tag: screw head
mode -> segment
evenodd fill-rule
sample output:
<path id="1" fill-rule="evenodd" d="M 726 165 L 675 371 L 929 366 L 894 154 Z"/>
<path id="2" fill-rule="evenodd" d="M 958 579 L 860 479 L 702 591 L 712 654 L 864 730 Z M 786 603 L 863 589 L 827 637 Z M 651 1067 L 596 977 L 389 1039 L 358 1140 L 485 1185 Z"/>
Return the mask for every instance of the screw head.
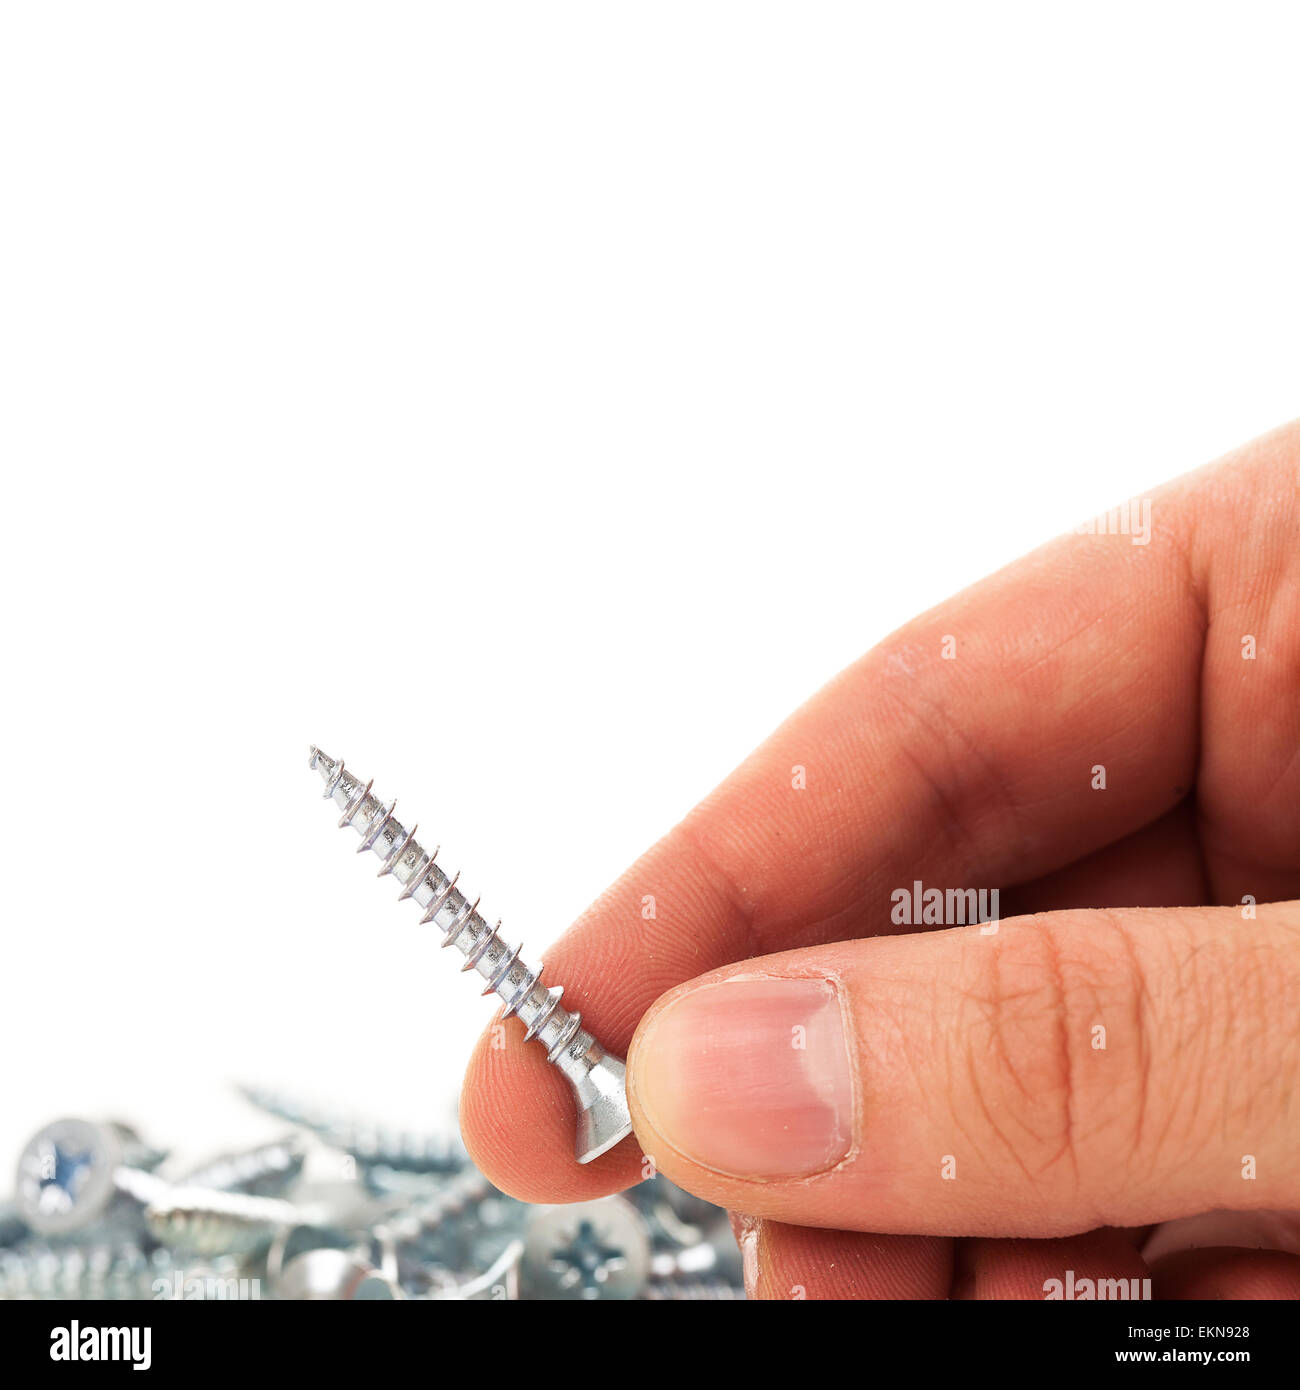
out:
<path id="1" fill-rule="evenodd" d="M 113 1175 L 122 1162 L 121 1139 L 112 1126 L 67 1117 L 42 1128 L 25 1146 L 17 1163 L 15 1203 L 20 1218 L 39 1235 L 61 1235 L 80 1230 L 104 1216 L 117 1193 Z"/>
<path id="2" fill-rule="evenodd" d="M 578 1107 L 575 1153 L 578 1163 L 586 1164 L 607 1152 L 632 1133 L 632 1124 L 626 1095 L 625 1063 L 594 1041 L 578 1056 L 564 1056 L 557 1061 L 558 1067 L 570 1082 Z"/>
<path id="3" fill-rule="evenodd" d="M 286 1263 L 277 1285 L 278 1297 L 291 1300 L 391 1301 L 403 1296 L 396 1285 L 351 1251 L 327 1248 L 304 1251 Z"/>
<path id="4" fill-rule="evenodd" d="M 530 1297 L 560 1300 L 636 1298 L 646 1283 L 650 1268 L 650 1237 L 645 1223 L 633 1204 L 618 1196 L 588 1202 L 535 1208 L 527 1222 L 520 1278 Z"/>

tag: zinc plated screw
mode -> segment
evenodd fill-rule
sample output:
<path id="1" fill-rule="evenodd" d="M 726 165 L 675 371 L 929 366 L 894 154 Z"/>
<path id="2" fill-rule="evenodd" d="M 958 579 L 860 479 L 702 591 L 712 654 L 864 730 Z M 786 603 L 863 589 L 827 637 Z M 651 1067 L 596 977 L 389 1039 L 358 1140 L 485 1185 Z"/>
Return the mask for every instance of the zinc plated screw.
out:
<path id="1" fill-rule="evenodd" d="M 260 1087 L 242 1086 L 240 1092 L 251 1104 L 269 1114 L 310 1131 L 331 1147 L 349 1154 L 364 1168 L 384 1168 L 392 1171 L 420 1175 L 457 1173 L 467 1165 L 468 1157 L 460 1143 L 449 1136 L 396 1131 L 354 1119 L 321 1112 L 279 1092 Z"/>
<path id="2" fill-rule="evenodd" d="M 246 1150 L 221 1155 L 207 1161 L 178 1180 L 180 1186 L 266 1196 L 281 1196 L 302 1172 L 307 1148 L 299 1135 L 292 1135 Z"/>
<path id="3" fill-rule="evenodd" d="M 278 1282 L 277 1295 L 283 1299 L 312 1301 L 323 1300 L 368 1301 L 402 1299 L 403 1293 L 397 1285 L 354 1252 L 331 1248 L 319 1248 L 306 1251 L 292 1258 L 285 1266 Z"/>
<path id="4" fill-rule="evenodd" d="M 358 1255 L 362 1252 L 364 1243 L 356 1233 L 335 1225 L 313 1224 L 295 1224 L 282 1227 L 275 1234 L 266 1253 L 265 1270 L 271 1287 L 278 1290 L 284 1271 L 292 1261 L 304 1253 L 320 1249 L 333 1249 Z"/>
<path id="5" fill-rule="evenodd" d="M 667 1208 L 687 1230 L 704 1226 L 713 1221 L 719 1214 L 718 1208 L 675 1185 L 660 1172 L 629 1190 L 629 1197 L 644 1211 Z"/>
<path id="6" fill-rule="evenodd" d="M 484 1273 L 465 1283 L 423 1295 L 431 1301 L 517 1301 L 519 1297 L 519 1268 L 525 1245 L 521 1240 L 513 1240 Z"/>
<path id="7" fill-rule="evenodd" d="M 152 1297 L 154 1280 L 167 1275 L 174 1265 L 171 1252 L 160 1250 L 148 1255 L 136 1244 L 87 1246 L 32 1244 L 19 1250 L 0 1252 L 0 1297 L 48 1299 L 69 1298 L 110 1299 L 142 1299 Z"/>
<path id="8" fill-rule="evenodd" d="M 723 1261 L 714 1245 L 706 1240 L 680 1249 L 658 1251 L 651 1255 L 650 1276 L 653 1281 L 668 1282 L 692 1281 L 705 1277 L 720 1280 L 724 1280 Z"/>
<path id="9" fill-rule="evenodd" d="M 430 1235 L 444 1232 L 448 1226 L 462 1221 L 485 1201 L 497 1194 L 497 1190 L 478 1170 L 471 1170 L 448 1181 L 444 1187 L 424 1200 L 394 1215 L 376 1227 L 376 1235 L 381 1232 L 399 1246 L 413 1244 Z"/>
<path id="10" fill-rule="evenodd" d="M 526 1296 L 544 1299 L 636 1299 L 647 1284 L 651 1267 L 650 1234 L 641 1214 L 624 1198 L 617 1196 L 560 1206 L 540 1206 L 533 1209 L 527 1223 L 521 1267 L 521 1285 Z"/>
<path id="11" fill-rule="evenodd" d="M 679 1279 L 663 1281 L 656 1280 L 647 1285 L 639 1297 L 645 1301 L 683 1301 L 687 1300 L 734 1301 L 744 1301 L 746 1296 L 742 1288 L 720 1281 Z"/>
<path id="12" fill-rule="evenodd" d="M 421 1275 L 420 1282 L 429 1282 L 423 1276 L 433 1270 L 441 1279 L 441 1272 L 454 1262 L 468 1238 L 474 1234 L 471 1225 L 485 1204 L 499 1195 L 496 1188 L 477 1170 L 471 1169 L 450 1179 L 436 1192 L 384 1219 L 373 1227 L 373 1239 L 381 1252 L 380 1267 L 396 1281 L 413 1268 Z"/>
<path id="13" fill-rule="evenodd" d="M 505 1003 L 504 1017 L 516 1013 L 526 1028 L 525 1039 L 536 1039 L 573 1088 L 578 1107 L 576 1154 L 578 1163 L 591 1162 L 632 1132 L 625 1090 L 625 1062 L 606 1051 L 581 1025 L 581 1014 L 567 1012 L 559 1003 L 563 987 L 548 988 L 540 984 L 541 966 L 534 970 L 520 959 L 520 947 L 511 948 L 477 911 L 478 899 L 471 903 L 456 887 L 459 875 L 448 877 L 436 863 L 437 849 L 427 854 L 415 840 L 416 826 L 408 830 L 394 818 L 395 801 L 384 804 L 371 794 L 372 783 L 363 784 L 343 766 L 313 746 L 309 765 L 323 777 L 326 795 L 342 808 L 340 827 L 351 826 L 361 837 L 359 853 L 370 849 L 383 860 L 378 876 L 393 875 L 403 887 L 399 900 L 412 897 L 426 910 L 421 923 L 435 923 L 443 934 L 442 946 L 456 946 L 466 958 L 463 970 L 476 970 L 488 982 L 484 994 L 496 993 Z"/>
<path id="14" fill-rule="evenodd" d="M 324 1214 L 279 1198 L 197 1188 L 169 1187 L 155 1195 L 144 1215 L 152 1236 L 170 1246 L 203 1254 L 246 1252 L 265 1246 L 284 1228 L 325 1224 Z"/>
<path id="15" fill-rule="evenodd" d="M 161 1152 L 142 1146 L 134 1132 L 121 1125 L 66 1118 L 45 1126 L 31 1138 L 19 1157 L 15 1182 L 17 1216 L 38 1236 L 61 1236 L 82 1230 L 111 1215 L 127 1211 L 135 1213 L 166 1185 L 143 1166 L 161 1161 Z"/>

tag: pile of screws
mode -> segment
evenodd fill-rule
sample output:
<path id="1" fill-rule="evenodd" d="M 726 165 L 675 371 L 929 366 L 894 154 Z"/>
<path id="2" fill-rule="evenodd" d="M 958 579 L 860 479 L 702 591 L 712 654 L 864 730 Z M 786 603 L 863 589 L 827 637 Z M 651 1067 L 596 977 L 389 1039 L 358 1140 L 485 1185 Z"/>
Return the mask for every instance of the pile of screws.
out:
<path id="1" fill-rule="evenodd" d="M 724 1213 L 655 1175 L 624 1195 L 565 1206 L 531 1206 L 504 1195 L 473 1167 L 459 1142 L 440 1136 L 400 1134 L 314 1111 L 266 1090 L 245 1090 L 247 1100 L 292 1127 L 282 1138 L 247 1151 L 220 1155 L 193 1169 L 172 1172 L 168 1157 L 125 1125 L 65 1118 L 34 1135 L 19 1159 L 14 1200 L 0 1203 L 0 1298 L 173 1299 L 742 1299 L 740 1258 Z"/>

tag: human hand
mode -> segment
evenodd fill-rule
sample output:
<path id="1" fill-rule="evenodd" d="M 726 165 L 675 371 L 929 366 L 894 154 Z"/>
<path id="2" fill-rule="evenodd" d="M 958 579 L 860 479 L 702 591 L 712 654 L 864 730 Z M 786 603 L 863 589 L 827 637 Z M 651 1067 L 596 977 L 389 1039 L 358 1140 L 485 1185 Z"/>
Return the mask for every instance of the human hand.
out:
<path id="1" fill-rule="evenodd" d="M 473 1158 L 494 1182 L 528 1201 L 565 1202 L 608 1194 L 643 1178 L 645 1157 L 683 1188 L 737 1212 L 752 1297 L 1042 1297 L 1050 1279 L 1154 1277 L 1156 1296 L 1300 1297 L 1300 1256 L 1271 1250 L 1171 1251 L 1150 1270 L 1141 1253 L 1154 1224 L 1219 1209 L 1219 1245 L 1246 1244 L 1265 1211 L 1300 1209 L 1300 424 L 1289 426 L 1152 494 L 1147 534 L 1068 534 L 903 627 L 830 683 L 599 899 L 547 956 L 601 1043 L 627 1053 L 635 1137 L 587 1168 L 574 1165 L 568 1087 L 511 1023 L 502 1048 L 485 1035 L 468 1070 L 460 1121 Z M 1000 922 L 943 928 L 900 920 L 921 890 L 1000 890 Z M 1283 1246 L 1300 1228 L 1278 1216 Z"/>

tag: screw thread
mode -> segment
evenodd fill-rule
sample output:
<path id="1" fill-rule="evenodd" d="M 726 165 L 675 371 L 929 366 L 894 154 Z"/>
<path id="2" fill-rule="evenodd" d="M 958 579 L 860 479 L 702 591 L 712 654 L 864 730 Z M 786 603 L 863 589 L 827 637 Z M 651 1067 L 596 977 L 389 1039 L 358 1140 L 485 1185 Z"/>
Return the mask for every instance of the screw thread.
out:
<path id="1" fill-rule="evenodd" d="M 267 1196 L 277 1196 L 284 1192 L 302 1172 L 306 1154 L 304 1143 L 296 1134 L 240 1152 L 225 1154 L 210 1160 L 188 1172 L 179 1182 L 183 1187 Z"/>
<path id="2" fill-rule="evenodd" d="M 147 1255 L 138 1245 L 72 1247 L 35 1243 L 14 1251 L 0 1251 L 0 1299 L 58 1299 L 75 1298 L 137 1300 L 151 1297 L 153 1281 L 170 1274 L 175 1264 L 171 1252 L 159 1250 Z"/>
<path id="3" fill-rule="evenodd" d="M 341 808 L 340 828 L 351 826 L 361 838 L 359 853 L 370 850 L 383 860 L 378 876 L 392 875 L 403 887 L 399 900 L 412 898 L 425 910 L 421 923 L 437 925 L 443 936 L 442 947 L 456 946 L 465 958 L 462 971 L 475 970 L 488 982 L 483 995 L 496 994 L 505 1004 L 503 1018 L 516 1014 L 525 1025 L 525 1039 L 539 1041 L 552 1064 L 563 1067 L 565 1060 L 579 1061 L 596 1042 L 581 1026 L 581 1013 L 567 1011 L 560 1003 L 563 986 L 548 988 L 539 983 L 543 966 L 534 969 L 521 959 L 522 946 L 511 947 L 478 910 L 478 898 L 472 902 L 457 886 L 459 874 L 448 876 L 436 861 L 438 849 L 426 852 L 415 839 L 417 826 L 408 829 L 394 817 L 395 802 L 384 803 L 371 792 L 372 782 L 363 783 L 344 766 L 313 747 L 309 764 L 325 779 L 325 795 Z"/>
<path id="4" fill-rule="evenodd" d="M 398 1131 L 373 1125 L 360 1120 L 319 1110 L 290 1095 L 261 1087 L 243 1086 L 240 1091 L 250 1103 L 269 1114 L 310 1131 L 327 1144 L 350 1155 L 365 1168 L 387 1168 L 396 1172 L 424 1175 L 457 1173 L 467 1165 L 467 1155 L 458 1141 L 446 1135 Z"/>
<path id="5" fill-rule="evenodd" d="M 497 1190 L 478 1170 L 470 1170 L 452 1179 L 436 1194 L 384 1222 L 381 1229 L 399 1246 L 411 1245 L 457 1221 L 497 1194 Z"/>
<path id="6" fill-rule="evenodd" d="M 642 1301 L 743 1301 L 746 1297 L 743 1290 L 722 1281 L 684 1280 L 658 1280 L 648 1283 L 640 1295 Z"/>
<path id="7" fill-rule="evenodd" d="M 206 1254 L 249 1251 L 269 1242 L 282 1229 L 302 1225 L 321 1225 L 322 1215 L 280 1198 L 243 1193 L 178 1187 L 159 1194 L 146 1210 L 145 1219 L 152 1236 L 174 1247 Z"/>

